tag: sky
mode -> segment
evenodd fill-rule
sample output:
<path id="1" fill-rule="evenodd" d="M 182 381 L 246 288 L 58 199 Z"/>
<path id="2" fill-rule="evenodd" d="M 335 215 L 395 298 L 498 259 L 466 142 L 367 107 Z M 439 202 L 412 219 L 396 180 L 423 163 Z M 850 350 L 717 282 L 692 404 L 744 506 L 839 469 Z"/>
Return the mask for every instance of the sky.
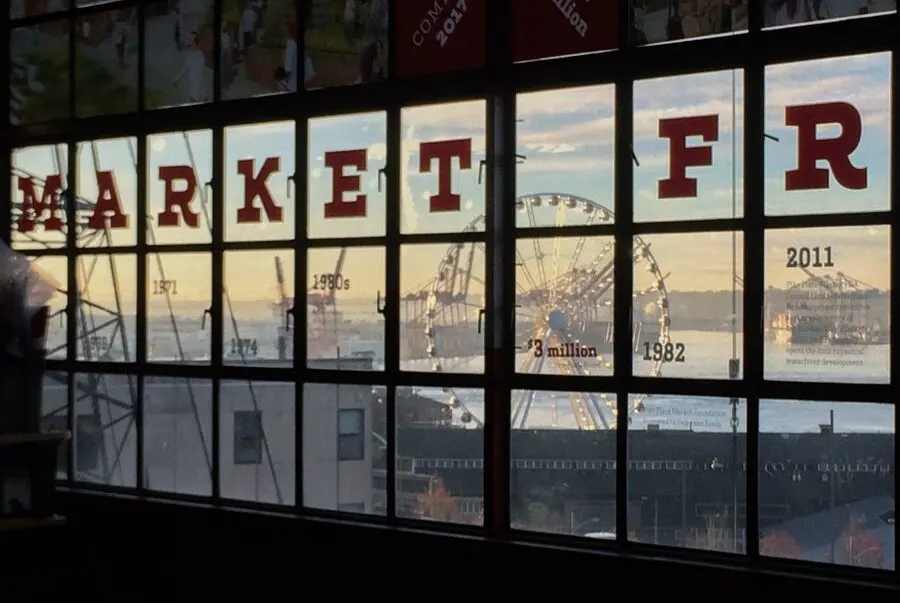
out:
<path id="1" fill-rule="evenodd" d="M 766 132 L 779 140 L 766 140 L 766 213 L 772 215 L 889 209 L 889 102 L 890 55 L 881 54 L 775 66 L 767 69 Z M 635 153 L 641 165 L 635 168 L 635 221 L 723 218 L 742 214 L 742 73 L 721 72 L 637 82 L 635 86 Z M 485 156 L 485 103 L 480 100 L 402 110 L 401 228 L 404 233 L 455 233 L 467 229 L 483 230 L 484 186 L 478 182 L 478 164 Z M 613 85 L 524 94 L 518 96 L 518 152 L 526 158 L 517 168 L 516 190 L 520 197 L 552 192 L 587 199 L 593 207 L 613 209 L 614 157 L 614 89 Z M 379 236 L 385 233 L 385 186 L 379 187 L 378 170 L 385 166 L 386 118 L 384 112 L 315 119 L 309 122 L 308 215 L 310 238 Z M 290 178 L 294 163 L 294 123 L 289 121 L 228 128 L 225 135 L 225 240 L 254 241 L 291 239 L 299 205 Z M 832 176 L 829 190 L 785 192 L 783 173 L 796 162 L 796 129 L 783 125 L 786 105 L 828 101 L 849 101 L 862 112 L 863 138 L 851 161 L 868 169 L 868 189 L 859 191 L 843 189 Z M 768 233 L 766 253 L 767 283 L 776 286 L 797 277 L 783 266 L 786 246 L 832 246 L 840 270 L 876 287 L 888 287 L 889 234 L 885 229 L 837 228 Z M 671 290 L 719 290 L 731 288 L 731 235 L 727 233 L 700 235 L 649 235 L 645 238 Z M 698 198 L 658 200 L 656 183 L 667 175 L 668 141 L 658 136 L 659 118 L 719 114 L 719 139 L 713 145 L 714 166 L 689 168 L 688 175 L 698 179 Z M 124 209 L 132 216 L 128 228 L 112 231 L 115 245 L 135 244 L 136 207 L 135 138 L 96 142 L 97 167 L 89 142 L 78 149 L 78 194 L 87 201 L 97 197 L 94 169 L 113 170 Z M 163 210 L 160 165 L 194 165 L 198 183 L 210 181 L 212 170 L 210 131 L 153 135 L 148 140 L 148 209 L 153 217 Z M 472 168 L 462 171 L 454 161 L 452 188 L 462 196 L 461 212 L 430 213 L 428 198 L 437 190 L 437 174 L 418 172 L 419 143 L 460 138 L 472 139 Z M 324 219 L 324 207 L 331 194 L 332 170 L 323 165 L 326 151 L 368 149 L 368 169 L 359 176 L 368 207 L 366 217 Z M 280 157 L 280 170 L 267 180 L 274 199 L 284 208 L 281 223 L 237 224 L 236 217 L 244 186 L 236 162 L 254 158 L 257 171 L 266 157 Z M 235 300 L 275 299 L 274 255 L 292 264 L 294 254 L 287 250 L 226 256 L 226 282 Z M 353 285 L 341 294 L 354 298 L 371 298 L 384 289 L 384 254 L 368 249 L 350 249 L 341 272 Z M 209 298 L 208 261 L 199 256 L 164 256 L 166 279 L 178 281 L 182 301 Z M 441 258 L 453 247 L 444 244 L 404 250 L 400 276 L 404 294 L 436 276 Z M 216 211 L 206 199 L 209 189 L 199 186 L 192 206 L 202 214 L 200 228 L 152 226 L 157 244 L 210 242 L 204 210 Z M 518 225 L 586 224 L 584 205 L 560 211 L 543 204 L 530 218 L 527 211 L 519 212 Z M 18 150 L 13 165 L 39 176 L 55 172 L 51 146 Z M 310 255 L 309 275 L 333 271 L 340 251 L 332 248 Z M 111 287 L 101 286 L 99 273 L 91 294 L 96 298 L 110 298 Z M 126 263 L 118 270 L 122 282 L 134 282 L 134 268 Z M 38 230 L 33 234 L 52 245 L 59 245 L 61 237 Z M 483 258 L 474 277 L 483 282 Z M 479 296 L 484 290 L 477 282 L 471 292 Z M 819 136 L 836 135 L 825 126 Z"/>

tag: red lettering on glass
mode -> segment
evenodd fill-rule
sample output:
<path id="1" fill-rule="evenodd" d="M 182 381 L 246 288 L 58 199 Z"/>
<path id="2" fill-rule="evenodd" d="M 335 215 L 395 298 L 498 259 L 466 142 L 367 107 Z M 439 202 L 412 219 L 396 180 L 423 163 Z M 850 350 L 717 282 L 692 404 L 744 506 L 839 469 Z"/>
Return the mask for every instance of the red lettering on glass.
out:
<path id="1" fill-rule="evenodd" d="M 244 206 L 237 210 L 237 223 L 261 223 L 261 213 L 260 208 L 254 205 L 255 198 L 259 197 L 262 207 L 265 211 L 267 219 L 271 222 L 283 222 L 283 209 L 275 203 L 267 184 L 267 180 L 273 173 L 277 173 L 280 169 L 280 157 L 270 157 L 265 159 L 263 164 L 258 174 L 254 175 L 255 159 L 243 159 L 238 161 L 237 166 L 238 174 L 244 176 Z"/>
<path id="2" fill-rule="evenodd" d="M 22 213 L 17 225 L 17 231 L 23 233 L 32 232 L 37 222 L 42 221 L 44 231 L 61 231 L 64 223 L 60 217 L 61 209 L 59 205 L 59 198 L 62 187 L 61 175 L 55 174 L 47 176 L 44 182 L 40 198 L 35 194 L 35 185 L 32 178 L 18 178 L 17 188 L 23 194 Z M 45 212 L 49 213 L 49 217 L 45 220 L 40 220 Z"/>
<path id="3" fill-rule="evenodd" d="M 191 204 L 195 196 L 197 184 L 196 174 L 192 167 L 184 165 L 160 166 L 158 177 L 165 182 L 164 201 L 164 210 L 158 214 L 157 222 L 160 227 L 180 226 L 182 217 L 187 226 L 194 228 L 200 227 L 199 213 L 192 210 Z M 184 183 L 184 190 L 175 190 L 174 182 L 179 180 Z M 179 211 L 174 211 L 177 206 Z"/>
<path id="4" fill-rule="evenodd" d="M 430 212 L 437 212 L 460 211 L 460 195 L 453 193 L 451 177 L 452 158 L 459 158 L 460 169 L 470 169 L 472 156 L 471 145 L 471 139 L 458 139 L 423 143 L 420 144 L 420 151 L 419 172 L 424 173 L 430 173 L 432 160 L 437 159 L 438 167 L 438 194 L 430 196 Z"/>
<path id="5" fill-rule="evenodd" d="M 110 171 L 98 171 L 96 174 L 98 190 L 98 195 L 93 213 L 88 220 L 88 227 L 97 230 L 103 229 L 107 226 L 112 229 L 128 228 L 130 218 L 123 212 L 114 173 Z"/>
<path id="6" fill-rule="evenodd" d="M 664 199 L 696 197 L 698 192 L 697 179 L 687 177 L 687 167 L 703 167 L 712 165 L 712 145 L 687 147 L 688 136 L 700 136 L 705 143 L 718 141 L 718 114 L 691 117 L 664 119 L 659 120 L 659 137 L 670 139 L 669 166 L 669 177 L 658 182 L 658 198 Z"/>
<path id="7" fill-rule="evenodd" d="M 366 202 L 367 198 L 365 194 L 358 194 L 353 201 L 344 199 L 344 194 L 360 191 L 360 173 L 367 170 L 367 149 L 326 152 L 324 156 L 324 164 L 332 170 L 332 199 L 324 204 L 324 218 L 365 217 L 367 212 Z M 354 174 L 344 174 L 344 167 L 355 167 L 358 172 Z"/>
<path id="8" fill-rule="evenodd" d="M 785 172 L 785 190 L 812 190 L 829 188 L 829 169 L 817 167 L 817 161 L 822 160 L 827 162 L 837 182 L 847 189 L 858 190 L 867 188 L 867 168 L 858 168 L 851 163 L 850 156 L 858 147 L 862 134 L 862 121 L 858 109 L 844 101 L 815 104 L 790 106 L 785 109 L 785 125 L 797 127 L 797 169 Z M 817 138 L 817 125 L 836 124 L 842 128 L 839 136 L 825 139 Z"/>

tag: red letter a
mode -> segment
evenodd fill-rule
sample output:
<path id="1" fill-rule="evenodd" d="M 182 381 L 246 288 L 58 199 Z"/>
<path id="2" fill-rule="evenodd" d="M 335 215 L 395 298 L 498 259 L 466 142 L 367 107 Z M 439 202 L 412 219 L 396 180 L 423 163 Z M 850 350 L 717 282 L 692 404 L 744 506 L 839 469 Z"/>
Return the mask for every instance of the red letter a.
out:
<path id="1" fill-rule="evenodd" d="M 89 228 L 100 230 L 105 228 L 108 220 L 108 227 L 113 229 L 127 228 L 129 223 L 128 216 L 123 213 L 117 188 L 115 176 L 112 171 L 97 171 L 98 196 L 93 213 L 88 221 Z"/>
<path id="2" fill-rule="evenodd" d="M 812 190 L 829 188 L 829 169 L 816 167 L 817 160 L 827 161 L 838 183 L 850 190 L 861 190 L 867 187 L 867 168 L 857 168 L 850 162 L 850 156 L 859 145 L 862 134 L 861 116 L 854 106 L 844 101 L 818 104 L 790 106 L 785 109 L 786 124 L 797 128 L 798 160 L 796 169 L 785 173 L 785 190 Z M 817 126 L 824 124 L 837 124 L 841 126 L 841 134 L 835 138 L 821 139 L 816 138 Z"/>
<path id="3" fill-rule="evenodd" d="M 665 119 L 659 120 L 659 136 L 670 140 L 669 166 L 670 164 L 669 178 L 658 181 L 658 199 L 697 197 L 697 180 L 686 176 L 687 167 L 712 166 L 712 146 L 687 147 L 686 140 L 688 136 L 701 136 L 704 142 L 716 142 L 718 138 L 718 115 L 707 115 L 692 117 Z"/>

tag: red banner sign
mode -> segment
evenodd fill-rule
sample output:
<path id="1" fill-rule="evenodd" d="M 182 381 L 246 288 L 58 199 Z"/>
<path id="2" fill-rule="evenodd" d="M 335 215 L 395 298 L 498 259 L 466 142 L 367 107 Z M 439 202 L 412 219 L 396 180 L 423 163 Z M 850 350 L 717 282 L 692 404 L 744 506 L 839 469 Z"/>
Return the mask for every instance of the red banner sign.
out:
<path id="1" fill-rule="evenodd" d="M 423 75 L 458 70 L 478 69 L 484 65 L 486 53 L 486 0 L 405 0 L 396 17 L 397 37 L 397 72 L 401 77 Z"/>
<path id="2" fill-rule="evenodd" d="M 618 32 L 619 0 L 531 0 L 512 2 L 512 52 L 514 61 L 524 61 L 608 50 L 618 47 Z"/>

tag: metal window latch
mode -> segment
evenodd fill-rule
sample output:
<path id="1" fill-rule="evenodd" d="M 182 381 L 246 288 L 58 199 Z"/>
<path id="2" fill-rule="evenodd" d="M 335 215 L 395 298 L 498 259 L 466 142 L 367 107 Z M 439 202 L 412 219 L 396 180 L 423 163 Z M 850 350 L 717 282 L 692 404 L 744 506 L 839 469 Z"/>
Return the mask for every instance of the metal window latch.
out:
<path id="1" fill-rule="evenodd" d="M 285 311 L 285 330 L 291 330 L 292 323 L 295 313 L 295 309 L 293 306 Z"/>
<path id="2" fill-rule="evenodd" d="M 478 312 L 477 331 L 478 333 L 482 333 L 482 329 L 483 319 L 485 315 L 486 310 L 483 308 L 479 308 Z"/>
<path id="3" fill-rule="evenodd" d="M 377 291 L 376 306 L 376 312 L 384 316 L 386 311 L 387 305 L 387 297 L 383 298 L 380 290 Z"/>
<path id="4" fill-rule="evenodd" d="M 201 322 L 201 330 L 205 330 L 206 326 L 206 322 L 207 316 L 209 316 L 211 320 L 211 307 L 204 310 L 202 315 Z"/>
<path id="5" fill-rule="evenodd" d="M 382 184 L 383 180 L 386 176 L 386 172 L 387 166 L 380 168 L 377 172 L 377 191 L 382 193 Z"/>
<path id="6" fill-rule="evenodd" d="M 292 174 L 287 177 L 286 182 L 286 198 L 291 199 L 291 194 L 292 184 L 296 183 L 296 174 Z"/>

